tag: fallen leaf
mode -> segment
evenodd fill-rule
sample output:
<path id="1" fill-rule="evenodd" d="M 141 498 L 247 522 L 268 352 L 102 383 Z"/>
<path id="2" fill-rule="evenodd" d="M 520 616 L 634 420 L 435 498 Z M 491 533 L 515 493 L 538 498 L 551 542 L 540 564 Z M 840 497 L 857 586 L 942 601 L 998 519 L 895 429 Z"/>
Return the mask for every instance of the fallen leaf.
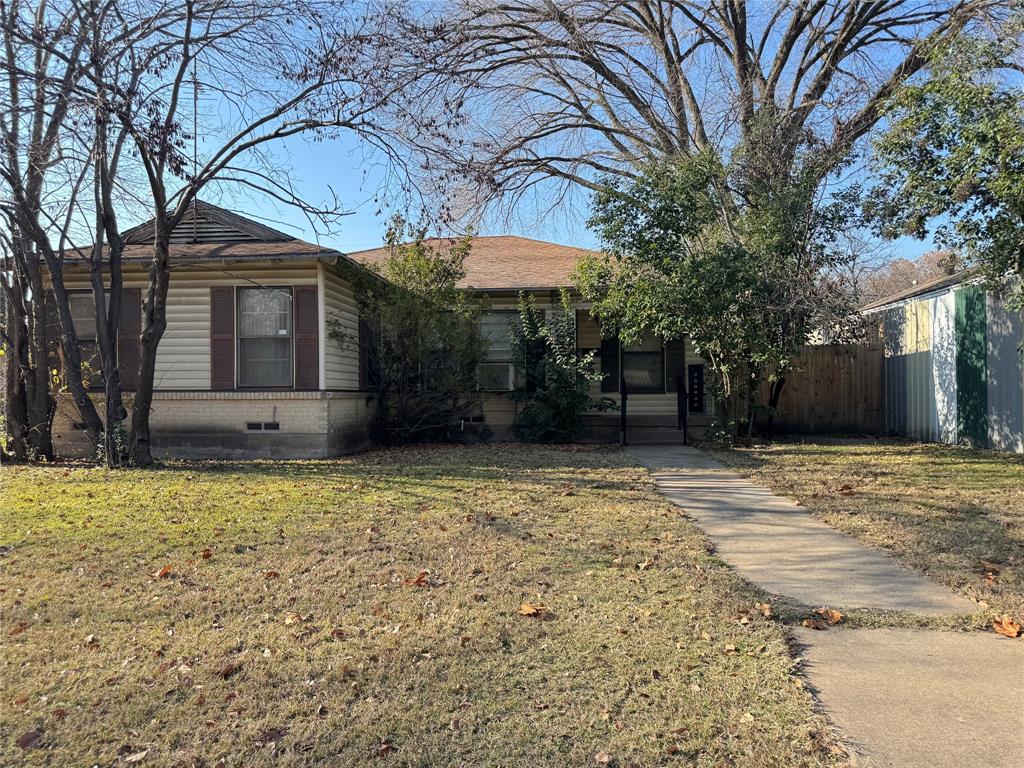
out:
<path id="1" fill-rule="evenodd" d="M 164 566 L 160 569 L 152 574 L 153 578 L 158 579 L 165 578 L 169 577 L 172 572 L 172 566 L 169 564 Z"/>
<path id="2" fill-rule="evenodd" d="M 292 611 L 290 611 L 285 614 L 284 623 L 286 625 L 293 625 L 308 620 L 308 617 L 305 617 L 299 613 Z"/>
<path id="3" fill-rule="evenodd" d="M 996 564 L 982 559 L 979 563 L 979 568 L 983 573 L 993 575 L 999 575 L 1000 571 L 1000 567 Z"/>
<path id="4" fill-rule="evenodd" d="M 596 753 L 594 757 L 594 762 L 598 764 L 605 765 L 610 765 L 612 761 L 612 757 L 607 751 L 601 751 Z"/>
<path id="5" fill-rule="evenodd" d="M 755 721 L 754 715 L 748 711 L 749 712 L 744 712 L 744 714 L 740 717 L 740 721 L 744 723 L 751 723 Z"/>
<path id="6" fill-rule="evenodd" d="M 1009 616 L 1005 614 L 1001 617 L 993 620 L 993 628 L 995 632 L 1006 637 L 1015 638 L 1021 635 L 1023 627 Z"/>
<path id="7" fill-rule="evenodd" d="M 228 679 L 241 671 L 242 667 L 241 663 L 237 661 L 232 661 L 225 664 L 218 672 L 218 676 L 224 679 Z"/>
<path id="8" fill-rule="evenodd" d="M 653 563 L 653 561 L 649 559 L 645 559 L 637 565 L 637 568 L 642 571 L 650 567 Z"/>
<path id="9" fill-rule="evenodd" d="M 827 607 L 821 607 L 814 610 L 814 612 L 829 622 L 829 624 L 836 624 L 842 619 L 843 614 L 837 610 Z"/>
<path id="10" fill-rule="evenodd" d="M 772 609 L 771 603 L 767 602 L 761 603 L 759 602 L 754 604 L 754 608 L 765 618 L 771 618 L 773 614 Z"/>
<path id="11" fill-rule="evenodd" d="M 519 614 L 523 616 L 535 617 L 539 618 L 548 613 L 549 609 L 546 605 L 539 603 L 523 602 L 519 610 Z"/>
<path id="12" fill-rule="evenodd" d="M 22 621 L 16 624 L 9 632 L 9 636 L 16 636 L 22 633 L 30 626 L 28 622 Z"/>
<path id="13" fill-rule="evenodd" d="M 201 554 L 202 560 L 209 560 L 212 556 L 212 549 L 208 547 L 202 550 Z"/>
<path id="14" fill-rule="evenodd" d="M 42 728 L 37 727 L 23 733 L 17 740 L 17 746 L 26 750 L 36 745 L 41 739 L 44 732 Z"/>
<path id="15" fill-rule="evenodd" d="M 828 629 L 828 625 L 821 620 L 808 618 L 802 621 L 802 626 L 810 629 L 819 631 Z"/>
<path id="16" fill-rule="evenodd" d="M 347 635 L 345 631 L 341 628 L 336 628 L 331 631 L 330 636 L 335 639 L 345 639 Z"/>
<path id="17" fill-rule="evenodd" d="M 94 648 L 94 649 L 99 647 L 99 642 L 94 634 L 88 634 L 84 639 L 84 645 L 87 647 Z"/>
<path id="18" fill-rule="evenodd" d="M 269 570 L 264 573 L 265 578 L 269 580 L 272 579 L 276 579 L 280 577 L 280 575 L 277 571 Z"/>
<path id="19" fill-rule="evenodd" d="M 124 758 L 124 762 L 132 764 L 141 762 L 145 758 L 149 751 L 148 749 L 131 754 Z"/>
<path id="20" fill-rule="evenodd" d="M 409 577 L 403 580 L 404 586 L 414 586 L 418 587 L 426 585 L 427 581 L 428 571 L 422 570 L 414 577 Z"/>
<path id="21" fill-rule="evenodd" d="M 63 708 L 57 708 L 52 711 L 52 715 L 56 718 L 60 720 L 64 719 L 68 716 L 68 711 Z"/>
<path id="22" fill-rule="evenodd" d="M 391 743 L 387 742 L 383 742 L 377 747 L 376 754 L 379 757 L 383 757 L 392 752 L 395 748 Z"/>

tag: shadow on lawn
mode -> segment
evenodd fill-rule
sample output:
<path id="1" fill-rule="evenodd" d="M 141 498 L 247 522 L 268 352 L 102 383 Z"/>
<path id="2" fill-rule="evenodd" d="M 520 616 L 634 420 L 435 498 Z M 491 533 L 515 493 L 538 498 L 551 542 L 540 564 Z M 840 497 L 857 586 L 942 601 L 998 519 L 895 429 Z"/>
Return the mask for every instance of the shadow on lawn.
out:
<path id="1" fill-rule="evenodd" d="M 590 474 L 610 469 L 628 471 L 636 468 L 617 447 L 542 446 L 518 444 L 490 444 L 475 446 L 452 444 L 431 445 L 373 450 L 334 459 L 300 460 L 167 460 L 155 471 L 171 475 L 193 476 L 197 479 L 234 476 L 244 481 L 245 477 L 294 482 L 315 481 L 332 484 L 366 485 L 407 491 L 415 487 L 447 492 L 470 485 L 500 483 L 518 487 L 533 486 L 547 490 L 572 490 L 645 491 L 635 480 L 597 479 Z"/>

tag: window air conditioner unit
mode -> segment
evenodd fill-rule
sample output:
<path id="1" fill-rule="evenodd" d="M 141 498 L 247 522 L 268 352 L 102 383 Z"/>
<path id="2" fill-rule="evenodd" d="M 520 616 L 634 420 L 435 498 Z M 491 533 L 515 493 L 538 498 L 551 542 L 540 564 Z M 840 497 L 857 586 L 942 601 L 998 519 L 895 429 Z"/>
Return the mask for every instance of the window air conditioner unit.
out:
<path id="1" fill-rule="evenodd" d="M 479 366 L 478 375 L 479 389 L 483 391 L 512 391 L 514 383 L 514 364 L 505 362 L 498 363 L 484 363 Z"/>

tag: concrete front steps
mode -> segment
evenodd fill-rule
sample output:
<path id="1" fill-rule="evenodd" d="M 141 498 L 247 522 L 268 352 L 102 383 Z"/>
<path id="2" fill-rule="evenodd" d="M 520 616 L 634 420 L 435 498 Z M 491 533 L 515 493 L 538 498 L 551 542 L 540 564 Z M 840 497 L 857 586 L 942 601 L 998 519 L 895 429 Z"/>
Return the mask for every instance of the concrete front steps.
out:
<path id="1" fill-rule="evenodd" d="M 683 431 L 677 428 L 675 416 L 638 414 L 628 416 L 626 439 L 628 444 L 643 445 L 666 445 L 683 444 Z M 593 415 L 585 417 L 587 428 L 580 440 L 587 442 L 618 442 L 620 438 L 620 426 L 619 413 Z M 701 439 L 706 429 L 706 418 L 701 418 L 698 423 L 690 423 L 688 427 L 688 438 L 691 443 Z"/>

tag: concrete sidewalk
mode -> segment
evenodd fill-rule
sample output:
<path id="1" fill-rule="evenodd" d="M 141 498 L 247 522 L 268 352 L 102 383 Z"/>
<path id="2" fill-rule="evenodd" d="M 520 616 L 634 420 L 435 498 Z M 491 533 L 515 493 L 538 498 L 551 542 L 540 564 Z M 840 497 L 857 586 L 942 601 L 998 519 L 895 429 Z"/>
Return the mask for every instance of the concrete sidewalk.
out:
<path id="1" fill-rule="evenodd" d="M 974 613 L 976 604 L 930 581 L 811 516 L 807 509 L 735 474 L 696 448 L 677 445 L 632 447 L 632 451 L 639 461 L 650 469 L 661 493 L 691 516 L 710 537 L 720 557 L 735 567 L 745 578 L 772 593 L 787 596 L 813 607 L 824 605 L 842 610 L 861 608 L 897 610 L 929 615 Z"/>
<path id="2" fill-rule="evenodd" d="M 865 765 L 892 768 L 923 768 L 983 765 L 987 768 L 1017 768 L 1024 763 L 1024 711 L 1020 699 L 1024 684 L 1024 648 L 1020 641 L 985 633 L 965 633 L 879 629 L 833 629 L 824 633 L 801 629 L 796 632 L 806 664 L 805 670 L 821 702 L 843 732 L 850 745 L 862 753 Z"/>
<path id="3" fill-rule="evenodd" d="M 892 768 L 958 768 L 976 763 L 1001 768 L 1020 765 L 1024 751 L 1024 716 L 1019 700 L 1024 683 L 1024 644 L 991 634 L 879 629 L 813 631 L 796 629 L 810 684 L 850 745 L 863 759 L 858 765 Z M 794 598 L 810 606 L 826 605 L 841 610 L 855 608 L 895 609 L 920 614 L 971 614 L 976 606 L 814 518 L 804 508 L 730 472 L 703 452 L 682 445 L 632 448 L 639 461 L 650 469 L 662 494 L 694 518 L 712 540 L 719 555 L 747 579 L 769 592 Z"/>

